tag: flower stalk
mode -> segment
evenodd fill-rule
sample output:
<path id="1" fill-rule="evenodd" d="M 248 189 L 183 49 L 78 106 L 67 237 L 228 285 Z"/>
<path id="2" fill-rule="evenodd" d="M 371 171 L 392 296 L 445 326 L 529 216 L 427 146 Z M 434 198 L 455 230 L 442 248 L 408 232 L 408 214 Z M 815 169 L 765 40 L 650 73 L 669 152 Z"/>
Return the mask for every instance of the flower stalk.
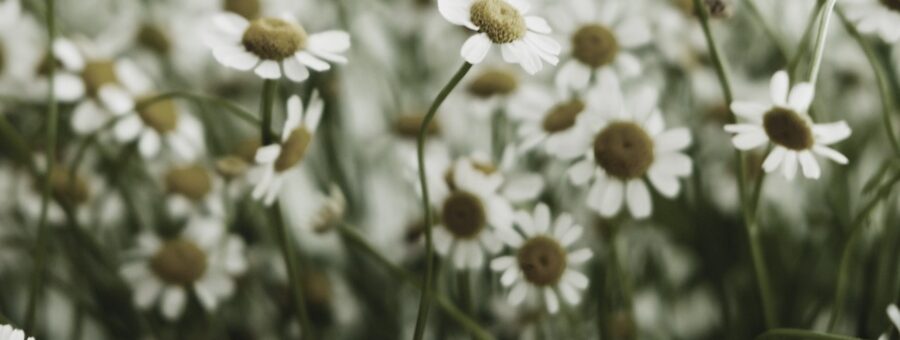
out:
<path id="1" fill-rule="evenodd" d="M 414 335 L 414 340 L 419 340 L 423 338 L 427 322 L 429 309 L 431 304 L 434 275 L 434 247 L 432 235 L 432 226 L 433 220 L 429 195 L 424 158 L 424 150 L 428 127 L 441 104 L 473 66 L 470 62 L 464 62 L 457 72 L 438 94 L 422 122 L 417 141 L 417 158 L 419 170 L 419 178 L 422 190 L 422 199 L 424 215 L 424 229 L 426 240 L 425 256 L 426 268 L 422 283 L 422 287 Z"/>
<path id="2" fill-rule="evenodd" d="M 820 24 L 818 30 L 815 50 L 813 58 L 813 61 L 810 72 L 810 83 L 814 85 L 816 84 L 822 61 L 831 19 L 837 0 L 828 0 L 828 1 L 822 10 Z"/>

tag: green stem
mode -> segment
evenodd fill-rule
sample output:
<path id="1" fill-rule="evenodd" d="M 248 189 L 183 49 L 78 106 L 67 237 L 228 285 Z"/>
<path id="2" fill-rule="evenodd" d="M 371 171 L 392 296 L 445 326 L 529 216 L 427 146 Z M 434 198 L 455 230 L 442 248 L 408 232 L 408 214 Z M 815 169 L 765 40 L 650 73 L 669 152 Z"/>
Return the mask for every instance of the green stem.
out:
<path id="1" fill-rule="evenodd" d="M 838 282 L 835 290 L 834 305 L 828 324 L 828 330 L 833 331 L 841 315 L 845 300 L 848 281 L 850 256 L 853 251 L 855 243 L 859 236 L 868 217 L 879 203 L 891 194 L 893 186 L 900 180 L 900 172 L 891 178 L 880 188 L 876 194 L 863 208 L 854 219 L 851 225 L 850 235 L 845 244 L 841 257 L 838 273 Z"/>
<path id="2" fill-rule="evenodd" d="M 276 86 L 277 84 L 275 80 L 265 80 L 263 85 L 260 108 L 261 116 L 260 126 L 262 145 L 268 145 L 275 142 L 275 137 L 271 130 L 272 110 L 275 94 Z"/>
<path id="3" fill-rule="evenodd" d="M 432 297 L 434 264 L 434 253 L 432 235 L 432 216 L 431 205 L 428 190 L 427 179 L 424 158 L 424 149 L 428 127 L 441 104 L 471 68 L 472 64 L 465 61 L 457 72 L 438 94 L 422 122 L 417 142 L 417 152 L 420 182 L 422 189 L 422 196 L 425 225 L 426 246 L 425 252 L 426 269 L 423 282 L 414 335 L 414 340 L 419 340 L 423 338 L 427 322 L 429 309 Z"/>
<path id="4" fill-rule="evenodd" d="M 422 284 L 413 274 L 398 266 L 385 257 L 369 243 L 364 236 L 360 235 L 358 231 L 350 227 L 342 225 L 337 227 L 345 241 L 370 255 L 371 258 L 382 265 L 390 271 L 393 277 L 399 278 L 407 282 L 416 288 L 424 291 Z M 483 340 L 493 340 L 494 338 L 475 321 L 454 305 L 452 301 L 444 295 L 437 293 L 433 293 L 432 296 L 437 303 L 437 306 L 460 325 L 464 329 L 470 332 L 476 339 Z"/>
<path id="5" fill-rule="evenodd" d="M 780 339 L 792 339 L 815 340 L 861 340 L 860 338 L 852 337 L 816 332 L 807 330 L 779 328 L 780 329 L 773 329 L 766 332 L 757 337 L 756 340 L 760 340 L 771 339 L 775 340 Z"/>
<path id="6" fill-rule="evenodd" d="M 470 272 L 465 269 L 458 271 L 457 276 L 458 291 L 459 295 L 457 300 L 460 301 L 461 309 L 471 316 L 474 316 L 474 304 L 472 300 L 471 277 Z"/>
<path id="7" fill-rule="evenodd" d="M 847 32 L 857 41 L 867 58 L 877 79 L 877 84 L 881 100 L 883 124 L 895 155 L 900 157 L 900 141 L 894 131 L 894 126 L 891 118 L 891 114 L 893 110 L 892 97 L 887 73 L 873 48 L 862 36 L 853 24 L 848 20 L 840 9 L 835 10 L 842 21 Z"/>
<path id="8" fill-rule="evenodd" d="M 34 334 L 39 296 L 42 289 L 47 259 L 47 253 L 46 249 L 48 224 L 47 217 L 50 201 L 51 187 L 50 178 L 55 165 L 58 125 L 58 108 L 55 96 L 55 63 L 50 63 L 48 69 L 49 88 L 48 93 L 48 104 L 46 148 L 47 163 L 43 186 L 42 198 L 35 251 L 35 265 L 31 280 L 25 322 L 25 329 L 28 334 Z M 55 0 L 46 0 L 47 8 L 46 20 L 48 35 L 47 49 L 52 51 L 52 45 L 55 38 Z"/>
<path id="9" fill-rule="evenodd" d="M 822 16 L 818 31 L 815 50 L 813 58 L 813 62 L 810 73 L 810 83 L 814 86 L 816 84 L 822 61 L 829 28 L 832 15 L 837 0 L 828 0 L 821 15 Z"/>
<path id="10" fill-rule="evenodd" d="M 796 79 L 796 73 L 802 59 L 809 49 L 809 44 L 808 42 L 811 37 L 813 30 L 813 28 L 818 20 L 818 14 L 824 4 L 824 0 L 819 0 L 817 6 L 810 14 L 807 20 L 807 24 L 797 50 L 791 59 L 788 65 L 788 71 L 791 80 Z"/>
<path id="11" fill-rule="evenodd" d="M 279 247 L 281 251 L 285 266 L 288 272 L 289 286 L 293 299 L 297 314 L 297 321 L 300 327 L 303 338 L 315 339 L 314 330 L 307 312 L 303 284 L 300 274 L 297 258 L 297 252 L 294 246 L 294 239 L 291 233 L 287 228 L 283 220 L 283 215 L 281 214 L 280 203 L 276 203 L 271 210 L 274 218 L 275 235 L 279 242 Z"/>
<path id="12" fill-rule="evenodd" d="M 13 156 L 14 159 L 23 164 L 28 168 L 29 172 L 34 173 L 38 172 L 31 156 L 31 152 L 23 137 L 14 129 L 6 119 L 4 115 L 0 114 L 0 142 L 2 142 L 3 150 Z"/>
<path id="13" fill-rule="evenodd" d="M 755 0 L 746 0 L 745 3 L 753 16 L 755 20 L 757 20 L 765 33 L 770 39 L 776 47 L 779 54 L 785 62 L 788 62 L 789 55 L 787 45 L 784 41 L 768 23 L 757 5 Z"/>

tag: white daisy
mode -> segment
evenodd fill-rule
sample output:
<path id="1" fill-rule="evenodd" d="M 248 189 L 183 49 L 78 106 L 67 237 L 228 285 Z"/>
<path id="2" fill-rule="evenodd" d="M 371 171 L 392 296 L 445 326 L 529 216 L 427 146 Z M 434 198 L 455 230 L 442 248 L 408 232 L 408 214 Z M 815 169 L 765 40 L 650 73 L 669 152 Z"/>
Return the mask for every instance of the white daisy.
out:
<path id="1" fill-rule="evenodd" d="M 846 0 L 841 2 L 849 19 L 855 23 L 860 32 L 876 34 L 889 43 L 894 43 L 900 41 L 900 0 Z"/>
<path id="2" fill-rule="evenodd" d="M 852 132 L 846 121 L 824 124 L 814 124 L 807 112 L 814 98 L 814 85 L 807 83 L 800 83 L 791 88 L 788 74 L 784 71 L 779 71 L 771 78 L 770 87 L 771 104 L 737 101 L 731 104 L 731 111 L 749 122 L 725 125 L 725 131 L 736 134 L 732 141 L 735 147 L 741 150 L 748 150 L 765 145 L 770 141 L 774 147 L 761 166 L 767 172 L 772 172 L 780 167 L 785 177 L 790 180 L 794 178 L 799 164 L 804 176 L 813 179 L 820 178 L 821 169 L 813 154 L 826 157 L 840 164 L 847 164 L 848 160 L 844 155 L 828 146 L 848 138 Z"/>
<path id="3" fill-rule="evenodd" d="M 308 68 L 317 71 L 328 71 L 331 67 L 329 63 L 347 63 L 347 58 L 341 54 L 350 48 L 350 37 L 345 31 L 332 30 L 309 35 L 296 19 L 289 15 L 283 15 L 279 18 L 265 17 L 249 21 L 241 16 L 233 13 L 223 12 L 212 17 L 213 32 L 206 39 L 216 59 L 225 66 L 244 71 L 252 70 L 263 79 L 278 79 L 283 75 L 292 81 L 299 82 L 306 80 L 309 76 Z"/>
<path id="4" fill-rule="evenodd" d="M 184 161 L 192 161 L 202 154 L 205 148 L 202 125 L 196 118 L 189 114 L 185 114 L 182 107 L 172 99 L 159 100 L 147 105 L 140 102 L 131 105 L 133 109 L 119 115 L 119 119 L 113 128 L 114 135 L 119 142 L 124 143 L 137 141 L 138 149 L 141 155 L 146 159 L 150 159 L 160 155 L 163 150 L 171 151 L 177 159 Z"/>
<path id="5" fill-rule="evenodd" d="M 497 233 L 505 243 L 514 249 L 515 254 L 497 257 L 491 261 L 491 269 L 502 273 L 500 280 L 503 287 L 511 287 L 508 297 L 508 302 L 513 305 L 520 305 L 530 295 L 536 294 L 541 297 L 549 313 L 556 313 L 559 309 L 560 295 L 567 304 L 576 305 L 581 301 L 581 292 L 588 287 L 589 281 L 585 275 L 573 268 L 586 262 L 594 255 L 588 247 L 570 251 L 574 243 L 581 238 L 583 231 L 581 226 L 574 224 L 572 216 L 562 213 L 552 222 L 550 211 L 546 204 L 540 202 L 535 208 L 533 214 L 523 211 L 516 212 L 515 223 L 518 227 L 518 231 L 511 229 L 501 230 Z"/>
<path id="6" fill-rule="evenodd" d="M 451 258 L 455 267 L 462 269 L 478 269 L 483 265 L 485 257 L 484 250 L 493 253 L 500 252 L 502 245 L 494 232 L 500 229 L 508 229 L 512 227 L 513 210 L 508 200 L 499 193 L 504 178 L 500 173 L 486 169 L 477 169 L 478 165 L 465 157 L 455 162 L 451 172 L 444 175 L 447 191 L 435 187 L 434 202 L 439 212 L 438 222 L 433 231 L 433 239 L 435 248 L 440 255 Z"/>
<path id="7" fill-rule="evenodd" d="M 521 95 L 510 103 L 510 116 L 521 121 L 517 131 L 520 142 L 518 151 L 525 152 L 541 145 L 547 153 L 552 155 L 563 154 L 576 143 L 581 133 L 577 122 L 582 113 L 596 112 L 604 103 L 596 101 L 603 96 L 597 94 L 604 89 L 598 86 L 592 88 L 582 98 L 556 94 L 547 88 L 536 86 L 527 86 L 521 90 Z M 615 76 L 610 74 L 606 76 Z"/>
<path id="8" fill-rule="evenodd" d="M 466 86 L 462 102 L 460 106 L 465 106 L 462 109 L 470 113 L 474 118 L 482 120 L 489 118 L 507 105 L 509 98 L 518 92 L 520 80 L 518 74 L 507 69 L 499 67 L 485 67 L 480 70 Z"/>
<path id="9" fill-rule="evenodd" d="M 556 78 L 556 83 L 563 90 L 583 90 L 599 70 L 610 69 L 615 70 L 617 75 L 624 77 L 630 77 L 640 74 L 642 70 L 641 62 L 632 52 L 636 49 L 647 44 L 651 39 L 651 31 L 649 25 L 643 17 L 635 14 L 624 3 L 613 1 L 574 0 L 569 2 L 566 13 L 560 13 L 558 26 L 570 37 L 572 58 L 561 66 Z"/>
<path id="10" fill-rule="evenodd" d="M 677 128 L 666 130 L 662 114 L 656 107 L 657 92 L 646 87 L 629 98 L 629 105 L 625 105 L 616 80 L 612 78 L 609 84 L 602 85 L 606 90 L 599 93 L 598 102 L 606 103 L 599 114 L 583 115 L 581 122 L 592 134 L 580 140 L 579 147 L 572 148 L 576 156 L 583 155 L 584 159 L 574 164 L 567 172 L 575 185 L 586 185 L 593 177 L 594 181 L 587 196 L 587 204 L 603 216 L 608 217 L 616 216 L 625 202 L 631 215 L 637 218 L 646 218 L 652 213 L 652 203 L 650 193 L 645 182 L 645 177 L 664 197 L 673 198 L 678 194 L 681 186 L 679 179 L 692 173 L 692 160 L 681 151 L 691 144 L 691 132 L 686 128 Z M 562 157 L 571 156 L 572 152 L 565 152 Z"/>
<path id="11" fill-rule="evenodd" d="M 287 101 L 287 120 L 284 125 L 280 144 L 273 144 L 261 147 L 256 151 L 255 160 L 258 165 L 253 174 L 255 185 L 252 195 L 255 200 L 260 200 L 267 205 L 271 205 L 275 201 L 283 183 L 283 173 L 298 164 L 304 157 L 313 138 L 320 121 L 324 107 L 324 103 L 319 96 L 315 90 L 304 112 L 303 104 L 299 96 L 294 95 Z"/>
<path id="12" fill-rule="evenodd" d="M 438 0 L 439 12 L 451 23 L 466 27 L 477 32 L 464 43 L 461 49 L 461 55 L 468 63 L 477 64 L 483 61 L 493 45 L 498 45 L 506 62 L 520 64 L 529 74 L 534 74 L 543 68 L 542 60 L 553 65 L 557 65 L 560 48 L 558 43 L 547 35 L 552 31 L 548 23 L 542 18 L 535 16 L 526 16 L 530 7 L 526 0 Z"/>
<path id="13" fill-rule="evenodd" d="M 4 92 L 11 91 L 22 92 L 23 81 L 28 82 L 33 78 L 34 64 L 38 61 L 45 46 L 41 41 L 43 33 L 37 23 L 29 16 L 24 15 L 20 0 L 6 0 L 0 2 L 0 87 Z M 46 97 L 46 90 L 40 94 Z"/>
<path id="14" fill-rule="evenodd" d="M 900 331 L 900 310 L 895 304 L 891 304 L 886 308 L 886 312 L 890 320 L 893 324 L 897 331 Z M 890 332 L 889 332 L 882 335 L 877 339 L 881 340 L 888 340 Z"/>
<path id="15" fill-rule="evenodd" d="M 198 213 L 203 215 L 220 217 L 225 216 L 225 209 L 223 199 L 224 182 L 205 167 L 199 164 L 188 164 L 174 167 L 167 170 L 163 176 L 164 184 L 167 194 L 165 203 L 168 212 L 174 217 L 183 218 L 188 216 L 192 213 Z"/>
<path id="16" fill-rule="evenodd" d="M 246 271 L 247 263 L 244 253 L 245 244 L 240 237 L 227 234 L 222 221 L 214 218 L 193 217 L 189 220 L 185 229 L 178 237 L 171 239 L 161 239 L 153 233 L 146 232 L 139 235 L 136 253 L 138 259 L 125 264 L 119 271 L 132 287 L 134 300 L 137 306 L 143 309 L 150 309 L 159 299 L 162 315 L 169 320 L 175 320 L 181 316 L 187 303 L 189 291 L 193 291 L 203 308 L 209 311 L 214 311 L 222 301 L 233 294 L 235 290 L 235 278 Z"/>
<path id="17" fill-rule="evenodd" d="M 24 331 L 20 330 L 8 325 L 0 325 L 0 340 L 34 340 L 34 337 L 26 337 Z"/>

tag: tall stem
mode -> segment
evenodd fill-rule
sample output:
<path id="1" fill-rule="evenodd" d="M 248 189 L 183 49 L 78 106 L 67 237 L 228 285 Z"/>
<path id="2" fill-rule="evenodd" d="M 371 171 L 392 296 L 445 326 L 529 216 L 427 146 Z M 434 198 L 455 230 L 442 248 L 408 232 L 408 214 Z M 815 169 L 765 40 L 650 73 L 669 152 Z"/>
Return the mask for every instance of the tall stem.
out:
<path id="1" fill-rule="evenodd" d="M 55 63 L 49 63 L 48 72 L 49 85 L 48 92 L 48 105 L 46 147 L 47 165 L 45 170 L 41 205 L 37 237 L 35 248 L 35 265 L 31 281 L 25 320 L 25 331 L 30 334 L 34 333 L 39 297 L 42 288 L 46 267 L 47 255 L 46 251 L 47 235 L 47 217 L 50 201 L 51 187 L 50 178 L 55 165 L 58 122 L 58 115 L 55 94 Z M 47 9 L 46 20 L 48 35 L 47 47 L 48 51 L 52 51 L 56 28 L 55 17 L 55 0 L 46 0 Z"/>
<path id="2" fill-rule="evenodd" d="M 275 80 L 265 80 L 263 85 L 260 108 L 261 114 L 260 128 L 262 145 L 268 145 L 274 142 L 275 137 L 273 135 L 271 130 L 272 110 L 275 94 L 275 89 L 277 84 Z"/>
<path id="3" fill-rule="evenodd" d="M 821 21 L 818 30 L 813 62 L 810 73 L 810 83 L 815 85 L 817 80 L 823 56 L 832 14 L 837 0 L 828 0 L 821 14 Z"/>
<path id="4" fill-rule="evenodd" d="M 422 188 L 422 197 L 425 225 L 426 247 L 426 268 L 423 280 L 414 335 L 414 340 L 419 340 L 423 338 L 427 322 L 429 310 L 432 298 L 434 263 L 434 253 L 432 235 L 432 214 L 424 158 L 424 148 L 426 140 L 428 127 L 441 104 L 471 68 L 472 64 L 465 61 L 457 72 L 438 94 L 422 122 L 417 141 L 417 153 L 420 183 Z"/>
<path id="5" fill-rule="evenodd" d="M 767 328 L 775 327 L 775 320 L 774 309 L 768 277 L 768 271 L 763 260 L 762 252 L 758 237 L 759 231 L 754 217 L 753 206 L 747 196 L 746 159 L 741 151 L 736 151 L 739 196 L 742 204 L 744 223 L 748 233 L 754 270 L 756 274 L 757 284 L 760 291 L 763 313 Z M 693 0 L 698 15 L 723 94 L 729 107 L 733 101 L 733 96 L 727 64 L 713 36 L 709 21 L 708 7 L 700 0 Z M 731 122 L 735 121 L 735 115 L 729 110 Z"/>
<path id="6" fill-rule="evenodd" d="M 284 223 L 280 207 L 280 202 L 277 202 L 272 209 L 274 217 L 275 236 L 278 238 L 280 251 L 281 251 L 285 267 L 287 268 L 290 290 L 296 310 L 297 322 L 301 329 L 301 333 L 305 339 L 315 339 L 314 330 L 307 311 L 302 280 L 300 276 L 299 267 L 297 260 L 297 254 L 292 235 Z"/>

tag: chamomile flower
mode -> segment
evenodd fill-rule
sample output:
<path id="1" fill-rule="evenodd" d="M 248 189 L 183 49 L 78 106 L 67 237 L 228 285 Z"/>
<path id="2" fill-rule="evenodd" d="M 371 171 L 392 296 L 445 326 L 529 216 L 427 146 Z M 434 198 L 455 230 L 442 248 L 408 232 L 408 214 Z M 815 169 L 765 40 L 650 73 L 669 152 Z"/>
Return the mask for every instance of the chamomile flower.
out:
<path id="1" fill-rule="evenodd" d="M 139 101 L 128 105 L 134 108 L 119 115 L 119 119 L 113 128 L 113 133 L 117 140 L 123 143 L 137 141 L 138 150 L 145 159 L 150 159 L 160 155 L 163 150 L 171 152 L 177 159 L 190 162 L 203 153 L 204 147 L 203 129 L 200 123 L 192 115 L 184 113 L 181 106 L 169 99 L 150 102 Z"/>
<path id="2" fill-rule="evenodd" d="M 207 168 L 199 164 L 188 164 L 171 167 L 163 175 L 164 185 L 167 193 L 166 200 L 166 207 L 169 213 L 175 217 L 186 217 L 195 212 L 209 216 L 225 216 L 225 208 L 222 199 L 222 190 L 225 190 L 224 183 Z"/>
<path id="3" fill-rule="evenodd" d="M 731 104 L 731 111 L 748 122 L 725 125 L 725 131 L 736 134 L 732 140 L 735 147 L 741 150 L 748 150 L 765 145 L 770 141 L 774 147 L 762 164 L 762 168 L 769 173 L 781 168 L 783 175 L 789 180 L 795 177 L 799 165 L 804 176 L 813 179 L 820 178 L 821 169 L 814 155 L 824 156 L 840 164 L 847 164 L 848 160 L 844 155 L 828 146 L 850 137 L 851 129 L 845 121 L 825 124 L 815 124 L 807 113 L 814 97 L 814 85 L 807 83 L 800 83 L 791 88 L 788 73 L 780 70 L 771 78 L 770 87 L 771 104 L 737 101 Z"/>
<path id="4" fill-rule="evenodd" d="M 571 38 L 571 58 L 561 66 L 556 78 L 557 87 L 567 90 L 582 90 L 599 71 L 606 69 L 613 69 L 619 77 L 631 77 L 641 73 L 642 67 L 638 58 L 633 54 L 634 50 L 649 43 L 652 37 L 650 27 L 643 17 L 633 14 L 623 2 L 609 1 L 598 2 L 590 0 L 573 0 L 568 3 L 568 11 L 561 15 L 558 26 Z"/>
<path id="5" fill-rule="evenodd" d="M 499 46 L 503 58 L 506 62 L 519 64 L 530 74 L 535 74 L 543 68 L 543 61 L 556 66 L 560 49 L 559 44 L 548 36 L 552 30 L 544 18 L 527 15 L 530 7 L 526 0 L 438 0 L 439 12 L 451 23 L 469 28 L 477 33 L 466 40 L 461 49 L 461 55 L 468 63 L 475 64 L 481 63 L 494 45 Z"/>
<path id="6" fill-rule="evenodd" d="M 270 206 L 275 200 L 282 187 L 285 172 L 291 169 L 302 161 L 313 138 L 320 121 L 324 107 L 324 103 L 320 98 L 317 91 L 313 93 L 308 105 L 304 110 L 302 101 L 299 96 L 292 96 L 287 103 L 287 120 L 284 124 L 280 144 L 273 144 L 261 147 L 256 151 L 255 160 L 259 166 L 254 170 L 255 186 L 252 192 L 252 197 Z"/>
<path id="7" fill-rule="evenodd" d="M 634 95 L 628 105 L 624 105 L 622 96 L 614 79 L 599 94 L 598 101 L 606 104 L 599 114 L 585 115 L 582 123 L 591 133 L 588 138 L 583 138 L 574 150 L 580 151 L 584 158 L 569 169 L 568 174 L 573 184 L 582 185 L 594 180 L 587 196 L 587 204 L 603 216 L 608 217 L 616 215 L 625 202 L 631 215 L 637 218 L 647 218 L 652 212 L 651 196 L 645 181 L 649 181 L 663 196 L 673 198 L 680 192 L 679 178 L 690 175 L 692 171 L 692 160 L 681 151 L 691 144 L 691 132 L 686 128 L 666 129 L 662 114 L 656 107 L 656 91 L 645 88 Z"/>
<path id="8" fill-rule="evenodd" d="M 580 116 L 585 113 L 596 112 L 599 106 L 605 104 L 597 102 L 596 98 L 602 98 L 598 93 L 602 88 L 598 86 L 594 87 L 583 97 L 573 97 L 556 94 L 547 88 L 536 86 L 530 86 L 523 89 L 521 94 L 510 105 L 510 116 L 521 121 L 517 131 L 520 139 L 519 151 L 524 152 L 540 146 L 549 154 L 554 155 L 565 154 L 578 139 L 582 132 L 577 123 Z"/>
<path id="9" fill-rule="evenodd" d="M 0 340 L 34 340 L 34 337 L 26 337 L 24 331 L 20 330 L 8 325 L 0 325 Z"/>
<path id="10" fill-rule="evenodd" d="M 501 273 L 501 284 L 505 287 L 511 287 L 508 297 L 508 302 L 513 305 L 519 305 L 525 301 L 528 296 L 536 294 L 541 297 L 549 313 L 555 313 L 559 310 L 560 296 L 566 304 L 577 305 L 581 300 L 581 292 L 588 287 L 589 281 L 585 275 L 573 268 L 586 262 L 594 255 L 588 247 L 575 250 L 569 250 L 582 235 L 583 228 L 573 223 L 573 218 L 568 214 L 561 214 L 552 222 L 550 210 L 546 204 L 540 202 L 535 208 L 533 214 L 523 211 L 516 212 L 515 223 L 518 227 L 518 231 L 512 229 L 502 230 L 497 233 L 505 244 L 513 248 L 515 254 L 497 257 L 491 261 L 491 269 Z"/>
<path id="11" fill-rule="evenodd" d="M 440 255 L 451 258 L 455 267 L 462 269 L 478 269 L 484 264 L 485 258 L 484 249 L 493 254 L 499 252 L 502 246 L 494 231 L 501 229 L 508 229 L 512 227 L 513 210 L 508 200 L 499 193 L 504 178 L 499 172 L 475 168 L 480 166 L 466 158 L 462 158 L 454 163 L 452 170 L 444 176 L 449 190 L 435 190 L 434 201 L 439 209 L 438 224 L 434 227 L 433 238 L 435 248 Z"/>
<path id="12" fill-rule="evenodd" d="M 855 23 L 860 32 L 876 34 L 888 43 L 892 43 L 900 41 L 900 0 L 847 0 L 842 2 L 848 18 Z"/>
<path id="13" fill-rule="evenodd" d="M 135 253 L 138 259 L 124 265 L 120 271 L 133 290 L 133 297 L 137 306 L 143 309 L 151 309 L 158 300 L 163 317 L 169 320 L 178 319 L 183 313 L 188 300 L 189 292 L 193 292 L 204 309 L 212 312 L 224 300 L 235 292 L 235 278 L 243 274 L 247 268 L 247 261 L 244 254 L 245 245 L 240 237 L 227 234 L 222 221 L 216 218 L 194 217 L 189 220 L 185 229 L 179 236 L 171 239 L 162 239 L 149 231 L 140 235 Z"/>
<path id="14" fill-rule="evenodd" d="M 350 48 L 350 37 L 346 32 L 335 30 L 313 34 L 309 34 L 290 14 L 279 17 L 264 17 L 249 21 L 240 15 L 224 12 L 215 15 L 211 20 L 215 30 L 205 39 L 211 48 L 215 59 L 225 66 L 244 71 L 254 70 L 257 75 L 265 79 L 277 79 L 283 76 L 295 82 L 302 82 L 309 77 L 309 68 L 319 72 L 331 69 L 330 63 L 347 63 L 347 58 L 341 54 Z"/>

